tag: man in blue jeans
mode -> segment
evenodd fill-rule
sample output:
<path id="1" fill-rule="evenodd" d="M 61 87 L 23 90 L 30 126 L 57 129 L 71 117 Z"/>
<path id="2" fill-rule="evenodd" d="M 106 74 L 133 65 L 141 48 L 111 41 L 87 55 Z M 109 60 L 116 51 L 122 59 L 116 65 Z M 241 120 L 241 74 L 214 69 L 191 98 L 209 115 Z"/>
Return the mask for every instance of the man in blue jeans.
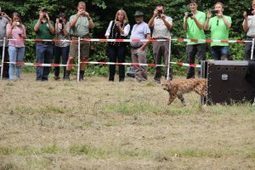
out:
<path id="1" fill-rule="evenodd" d="M 54 29 L 53 23 L 50 19 L 46 9 L 41 9 L 39 12 L 39 19 L 34 22 L 34 30 L 36 33 L 36 38 L 39 39 L 53 39 L 55 30 Z M 36 63 L 39 64 L 48 64 L 52 63 L 53 59 L 53 43 L 51 42 L 38 42 L 36 45 Z M 48 76 L 50 72 L 50 67 L 43 67 L 38 65 L 36 68 L 36 80 L 39 81 L 46 81 L 48 80 Z"/>

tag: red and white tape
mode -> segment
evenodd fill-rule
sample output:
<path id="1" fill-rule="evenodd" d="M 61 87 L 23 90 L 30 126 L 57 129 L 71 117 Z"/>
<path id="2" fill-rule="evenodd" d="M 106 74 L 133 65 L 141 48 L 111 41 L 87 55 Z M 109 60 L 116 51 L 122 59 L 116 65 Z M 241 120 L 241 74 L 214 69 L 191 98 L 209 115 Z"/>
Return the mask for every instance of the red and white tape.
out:
<path id="1" fill-rule="evenodd" d="M 121 43 L 134 42 L 165 42 L 170 40 L 168 39 L 104 39 L 88 38 L 84 38 L 79 40 L 82 42 L 117 42 Z M 70 42 L 68 43 L 73 42 L 78 42 L 78 38 L 77 40 L 70 40 L 66 39 L 62 40 L 56 39 L 23 39 L 26 41 L 35 42 L 39 43 L 37 42 Z M 18 39 L 9 39 L 7 40 L 17 41 L 21 41 Z"/>
<path id="2" fill-rule="evenodd" d="M 170 40 L 168 39 L 130 39 L 106 39 L 88 38 L 84 38 L 79 40 L 82 42 L 104 42 L 102 43 L 111 42 L 127 43 L 134 42 L 165 42 Z M 222 43 L 240 43 L 240 44 L 248 42 L 252 42 L 252 40 L 221 40 L 203 39 L 195 39 L 177 38 L 173 38 L 172 41 L 185 42 L 193 42 L 198 43 L 196 42 L 207 43 L 219 42 Z M 78 38 L 77 40 L 70 40 L 66 39 L 62 40 L 56 39 L 25 39 L 25 41 L 36 42 L 74 42 L 78 42 Z M 16 39 L 7 39 L 10 40 L 18 40 Z M 2 40 L 0 40 L 0 41 L 4 41 Z"/>
<path id="3" fill-rule="evenodd" d="M 193 64 L 178 62 L 169 62 L 172 64 L 177 65 L 181 67 L 188 67 L 201 68 L 201 65 L 197 64 Z"/>
<path id="4" fill-rule="evenodd" d="M 220 40 L 204 39 L 191 39 L 179 38 L 175 38 L 177 39 L 172 39 L 173 41 L 184 42 L 191 42 L 198 43 L 196 42 L 210 43 L 214 43 L 212 42 L 217 43 L 242 43 L 240 44 L 248 42 L 252 42 L 252 40 Z"/>
<path id="5" fill-rule="evenodd" d="M 157 64 L 149 63 L 151 64 L 145 63 L 127 63 L 109 62 L 101 62 L 93 61 L 89 61 L 87 62 L 81 62 L 81 64 L 101 65 L 116 65 L 133 66 L 137 66 L 154 67 L 166 67 L 166 65 L 162 64 Z M 76 66 L 79 64 L 57 64 L 51 63 L 53 64 L 39 63 L 34 63 L 16 62 L 5 62 L 7 63 L 14 64 L 18 64 L 24 66 L 44 67 L 61 67 L 72 66 Z M 200 68 L 201 66 L 202 65 L 195 64 L 191 64 L 179 62 L 169 62 L 172 64 L 177 65 L 183 67 L 191 67 Z"/>

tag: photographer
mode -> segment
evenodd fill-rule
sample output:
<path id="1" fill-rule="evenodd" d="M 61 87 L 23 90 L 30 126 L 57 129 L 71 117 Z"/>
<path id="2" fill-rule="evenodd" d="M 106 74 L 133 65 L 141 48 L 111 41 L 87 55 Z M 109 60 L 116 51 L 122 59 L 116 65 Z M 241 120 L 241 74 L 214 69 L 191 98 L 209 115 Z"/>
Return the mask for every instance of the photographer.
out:
<path id="1" fill-rule="evenodd" d="M 20 79 L 21 71 L 21 66 L 22 66 L 25 53 L 25 40 L 24 40 L 26 37 L 26 29 L 21 20 L 21 17 L 19 13 L 15 12 L 12 15 L 12 23 L 9 23 L 7 26 L 7 37 L 11 39 L 10 41 L 9 39 L 9 49 L 8 47 L 9 55 L 9 62 L 10 60 L 9 67 L 9 79 L 11 80 L 15 80 Z"/>
<path id="2" fill-rule="evenodd" d="M 252 8 L 243 13 L 244 18 L 243 25 L 242 23 L 243 29 L 246 32 L 247 40 L 253 40 L 254 37 L 255 39 L 255 0 L 252 3 Z M 250 60 L 251 58 L 251 52 L 252 46 L 252 42 L 246 42 L 245 47 L 245 58 L 246 60 Z M 255 52 L 254 54 L 253 58 L 254 60 Z"/>
<path id="3" fill-rule="evenodd" d="M 54 64 L 60 64 L 60 60 L 62 64 L 66 64 L 68 59 L 69 54 L 70 42 L 60 41 L 63 40 L 69 40 L 69 27 L 67 21 L 66 16 L 64 13 L 60 13 L 57 19 L 56 20 L 55 26 L 56 38 L 57 41 L 55 42 L 54 53 Z M 57 65 L 54 69 L 54 78 L 55 80 L 59 80 L 61 78 L 59 77 L 60 71 L 60 67 L 58 66 Z M 64 72 L 63 75 L 63 79 L 68 79 L 66 73 L 66 67 L 63 67 Z"/>
<path id="4" fill-rule="evenodd" d="M 90 15 L 86 10 L 86 3 L 82 1 L 81 0 L 78 4 L 77 9 L 77 14 L 75 14 L 71 16 L 69 21 L 70 27 L 70 32 L 71 40 L 75 40 L 71 42 L 70 48 L 70 52 L 67 64 L 71 64 L 67 66 L 67 78 L 70 79 L 70 75 L 74 58 L 78 56 L 78 45 L 77 41 L 79 37 L 82 38 L 89 38 L 89 30 L 93 28 L 94 28 L 95 25 Z M 88 42 L 82 41 L 80 45 L 80 56 L 81 62 L 85 62 L 88 60 L 90 47 L 90 43 Z M 81 63 L 79 80 L 83 80 L 84 78 L 85 63 Z"/>
<path id="5" fill-rule="evenodd" d="M 195 0 L 190 0 L 190 2 L 188 6 L 191 12 L 190 13 L 186 12 L 185 14 L 183 26 L 187 34 L 187 39 L 205 39 L 204 26 L 204 25 L 206 18 L 206 14 L 202 12 L 197 10 L 198 6 L 197 1 Z M 186 48 L 186 51 L 189 64 L 195 64 L 195 61 L 196 55 L 200 64 L 200 60 L 205 60 L 206 47 L 205 42 L 198 41 L 196 42 L 188 41 Z M 195 68 L 193 67 L 188 67 L 187 79 L 196 77 L 195 76 Z"/>
<path id="6" fill-rule="evenodd" d="M 169 41 L 167 41 L 171 36 L 170 30 L 171 30 L 173 25 L 171 17 L 165 15 L 165 9 L 163 5 L 159 3 L 154 11 L 153 15 L 148 24 L 151 29 L 153 29 L 152 36 L 152 38 L 157 39 L 166 39 L 166 41 L 160 42 L 156 41 L 152 43 L 153 45 L 153 52 L 155 64 L 161 64 L 162 57 L 165 65 L 168 65 L 169 51 Z M 154 80 L 158 83 L 160 83 L 161 75 L 161 67 L 156 67 L 156 72 L 154 78 Z M 166 78 L 167 74 L 167 70 L 165 70 L 164 73 Z M 172 75 L 170 75 L 171 79 Z"/>
<path id="7" fill-rule="evenodd" d="M 120 39 L 127 38 L 128 35 L 130 31 L 130 26 L 128 22 L 128 18 L 126 13 L 125 11 L 121 9 L 120 11 L 119 9 L 115 15 L 115 19 L 109 23 L 109 25 L 105 34 L 106 38 L 115 39 Z M 109 42 L 107 48 L 107 53 L 109 60 L 109 62 L 114 62 L 123 63 L 125 62 L 126 48 L 126 43 L 114 42 Z M 116 65 L 109 65 L 109 81 L 114 81 L 115 72 L 116 68 Z M 119 82 L 124 81 L 125 77 L 125 66 L 123 65 L 119 65 Z"/>
<path id="8" fill-rule="evenodd" d="M 232 22 L 231 17 L 227 16 L 223 14 L 224 8 L 224 7 L 223 3 L 219 2 L 217 2 L 214 6 L 214 10 L 213 12 L 215 12 L 216 16 L 212 17 L 212 12 L 213 11 L 208 11 L 205 26 L 205 30 L 210 30 L 211 32 L 211 39 L 214 40 L 228 40 L 229 38 L 229 31 L 231 27 Z M 229 58 L 230 52 L 229 47 L 229 43 L 221 42 L 212 42 L 211 45 L 212 50 L 212 55 L 215 60 L 226 60 Z"/>
<path id="9" fill-rule="evenodd" d="M 2 59 L 3 55 L 2 57 L 3 50 L 5 50 L 4 62 L 6 63 L 3 63 L 3 77 L 8 79 L 9 75 L 8 72 L 9 68 L 9 64 L 5 62 L 8 62 L 8 53 L 7 40 L 6 43 L 5 49 L 3 49 L 3 40 L 6 36 L 6 28 L 7 24 L 11 22 L 11 19 L 5 12 L 1 11 L 1 7 L 0 9 L 0 41 L 1 39 L 0 44 L 0 57 L 1 55 L 0 59 Z"/>
<path id="10" fill-rule="evenodd" d="M 50 39 L 50 40 L 54 38 L 54 33 L 55 31 L 53 23 L 50 19 L 48 14 L 47 9 L 43 8 L 39 11 L 39 19 L 35 21 L 34 22 L 34 30 L 36 34 L 36 39 Z M 53 44 L 52 42 L 48 42 L 42 41 L 44 42 L 37 42 L 36 45 L 36 63 L 43 63 L 48 64 L 52 63 L 53 57 Z M 50 67 L 46 67 L 38 66 L 36 68 L 36 80 L 39 81 L 48 81 L 48 77 L 50 72 Z"/>

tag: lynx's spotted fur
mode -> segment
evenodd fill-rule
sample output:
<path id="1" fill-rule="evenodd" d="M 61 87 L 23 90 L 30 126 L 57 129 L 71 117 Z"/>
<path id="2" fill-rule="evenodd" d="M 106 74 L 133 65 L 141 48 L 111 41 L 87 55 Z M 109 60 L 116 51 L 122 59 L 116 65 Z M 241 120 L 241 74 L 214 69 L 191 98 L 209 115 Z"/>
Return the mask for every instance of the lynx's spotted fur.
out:
<path id="1" fill-rule="evenodd" d="M 195 79 L 176 79 L 168 81 L 162 84 L 164 90 L 168 91 L 169 95 L 169 99 L 168 104 L 169 106 L 176 98 L 176 97 L 185 105 L 186 105 L 185 100 L 183 96 L 183 94 L 188 93 L 192 91 L 194 91 L 201 96 L 206 96 L 207 90 L 207 80 L 205 79 L 193 78 Z"/>

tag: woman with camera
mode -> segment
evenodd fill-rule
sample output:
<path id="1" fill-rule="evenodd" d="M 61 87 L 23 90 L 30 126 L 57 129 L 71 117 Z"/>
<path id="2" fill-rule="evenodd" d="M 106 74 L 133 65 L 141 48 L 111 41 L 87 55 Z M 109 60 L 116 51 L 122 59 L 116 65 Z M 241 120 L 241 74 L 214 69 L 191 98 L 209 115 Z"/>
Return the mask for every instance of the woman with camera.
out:
<path id="1" fill-rule="evenodd" d="M 247 40 L 253 40 L 255 37 L 255 0 L 253 0 L 252 4 L 252 8 L 243 13 L 244 18 L 243 25 L 242 23 L 243 29 L 246 32 Z M 252 42 L 246 42 L 245 47 L 245 58 L 246 60 L 250 60 L 251 58 L 251 52 L 252 46 Z M 253 58 L 254 60 L 254 56 L 252 56 Z M 255 53 L 254 54 L 255 56 Z"/>
<path id="2" fill-rule="evenodd" d="M 226 60 L 229 58 L 230 52 L 229 47 L 229 43 L 225 42 L 221 42 L 215 41 L 213 40 L 228 40 L 229 38 L 229 31 L 231 27 L 232 22 L 231 17 L 227 16 L 223 14 L 224 10 L 224 6 L 223 3 L 219 2 L 217 2 L 214 6 L 214 10 L 212 11 L 208 11 L 205 26 L 205 30 L 210 30 L 211 32 L 211 38 L 213 41 L 211 44 L 211 48 L 213 58 L 216 60 Z M 216 16 L 212 17 L 212 12 L 214 12 Z"/>
<path id="3" fill-rule="evenodd" d="M 121 9 L 122 10 L 118 10 L 115 16 L 115 19 L 110 22 L 105 34 L 106 38 L 115 39 L 122 39 L 127 38 L 128 35 L 130 31 L 130 26 L 128 22 L 128 18 L 126 13 L 125 11 Z M 109 62 L 114 62 L 123 63 L 125 62 L 126 48 L 126 43 L 114 42 L 109 42 L 107 48 L 107 53 L 109 60 Z M 124 81 L 125 77 L 125 66 L 123 65 L 119 65 L 119 82 Z M 109 81 L 114 81 L 115 72 L 116 68 L 116 65 L 110 65 L 109 68 Z"/>
<path id="4" fill-rule="evenodd" d="M 66 15 L 64 13 L 60 13 L 57 19 L 56 18 L 55 29 L 56 39 L 54 51 L 54 64 L 60 64 L 60 60 L 62 64 L 67 64 L 67 62 L 69 54 L 70 42 L 64 41 L 62 40 L 69 40 L 69 27 L 67 21 Z M 55 80 L 59 80 L 61 78 L 59 77 L 60 71 L 60 67 L 58 66 L 57 65 L 54 69 L 54 78 Z M 66 67 L 63 67 L 64 72 L 63 75 L 63 79 L 68 79 L 67 75 L 66 74 Z"/>
<path id="5" fill-rule="evenodd" d="M 15 11 L 12 15 L 12 22 L 7 25 L 6 32 L 8 38 L 12 40 L 9 40 L 9 45 L 8 49 L 9 55 L 9 63 L 10 61 L 9 68 L 9 79 L 12 80 L 20 79 L 21 69 L 21 65 L 22 67 L 25 51 L 25 44 L 24 40 L 26 37 L 26 29 L 21 20 L 20 14 L 16 12 Z"/>

